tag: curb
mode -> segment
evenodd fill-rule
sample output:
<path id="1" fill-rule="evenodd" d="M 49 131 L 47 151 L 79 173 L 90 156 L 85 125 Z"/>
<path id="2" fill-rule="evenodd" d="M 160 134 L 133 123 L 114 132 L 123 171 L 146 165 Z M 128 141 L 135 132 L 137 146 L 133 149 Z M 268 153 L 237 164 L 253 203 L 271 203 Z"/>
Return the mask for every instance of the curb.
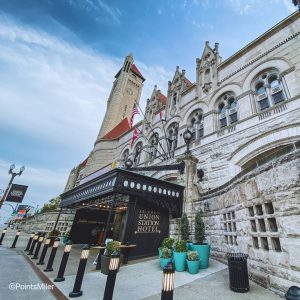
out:
<path id="1" fill-rule="evenodd" d="M 69 300 L 69 298 L 65 296 L 55 284 L 43 273 L 27 255 L 24 251 L 20 250 L 19 250 L 25 258 L 39 278 L 43 281 L 42 282 L 48 285 L 53 285 L 53 289 L 50 290 L 54 297 L 59 300 Z"/>

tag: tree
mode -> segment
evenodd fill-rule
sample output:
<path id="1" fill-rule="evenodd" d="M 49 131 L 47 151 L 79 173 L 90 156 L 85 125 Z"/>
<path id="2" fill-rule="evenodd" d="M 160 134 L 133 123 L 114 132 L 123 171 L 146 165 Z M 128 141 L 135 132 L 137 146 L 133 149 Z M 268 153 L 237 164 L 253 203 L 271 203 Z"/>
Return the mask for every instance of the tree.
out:
<path id="1" fill-rule="evenodd" d="M 194 235 L 195 241 L 197 244 L 203 244 L 203 243 L 205 236 L 205 225 L 203 221 L 202 215 L 202 211 L 201 210 L 197 212 L 195 218 L 195 231 Z"/>
<path id="2" fill-rule="evenodd" d="M 189 240 L 190 231 L 189 222 L 188 218 L 186 213 L 184 213 L 181 218 L 180 221 L 180 231 L 181 239 L 187 241 Z"/>
<path id="3" fill-rule="evenodd" d="M 41 208 L 40 212 L 42 213 L 48 211 L 55 210 L 60 207 L 59 206 L 61 199 L 58 195 L 58 197 L 53 198 L 48 202 L 50 203 L 43 204 L 45 205 Z"/>

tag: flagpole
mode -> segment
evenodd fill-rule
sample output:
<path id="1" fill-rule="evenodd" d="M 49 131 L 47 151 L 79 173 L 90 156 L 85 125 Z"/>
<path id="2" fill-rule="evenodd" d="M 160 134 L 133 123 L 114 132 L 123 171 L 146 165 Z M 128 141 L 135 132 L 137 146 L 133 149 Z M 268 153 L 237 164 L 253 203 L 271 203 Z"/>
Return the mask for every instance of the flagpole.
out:
<path id="1" fill-rule="evenodd" d="M 135 101 L 135 102 L 139 108 L 147 124 L 147 126 L 148 124 L 153 134 L 155 134 L 155 133 L 147 119 L 145 115 L 142 111 L 138 103 Z M 164 153 L 165 157 L 165 159 L 168 159 L 169 158 L 165 151 L 164 150 L 158 138 L 158 142 L 160 146 Z M 159 150 L 157 149 L 156 149 L 157 151 Z"/>
<path id="2" fill-rule="evenodd" d="M 140 133 L 148 142 L 150 145 L 150 140 L 146 137 L 138 127 L 135 128 L 140 132 Z M 161 152 L 155 147 L 158 152 L 160 155 L 161 156 L 163 156 Z M 162 161 L 163 161 L 165 160 L 160 157 L 156 157 L 158 158 Z M 144 151 L 149 154 L 151 153 L 143 149 L 141 150 Z M 131 146 L 132 148 L 133 143 Z"/>
<path id="3" fill-rule="evenodd" d="M 168 151 L 169 149 L 168 154 L 170 153 L 169 144 L 167 138 L 164 124 L 161 112 L 160 110 L 160 117 L 163 128 L 165 138 L 167 147 Z M 164 120 L 166 121 L 165 118 Z"/>

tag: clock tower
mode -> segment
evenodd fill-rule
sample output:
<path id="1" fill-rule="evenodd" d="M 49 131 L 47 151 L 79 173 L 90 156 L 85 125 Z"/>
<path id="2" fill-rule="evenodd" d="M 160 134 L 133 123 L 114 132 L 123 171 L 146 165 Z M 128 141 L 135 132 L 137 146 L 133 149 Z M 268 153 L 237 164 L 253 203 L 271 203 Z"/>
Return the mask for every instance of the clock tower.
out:
<path id="1" fill-rule="evenodd" d="M 137 68 L 134 63 L 132 54 L 130 53 L 125 59 L 124 63 L 122 67 L 116 75 L 110 95 L 107 102 L 107 106 L 105 116 L 103 120 L 101 128 L 97 138 L 96 143 L 124 119 L 127 118 L 129 121 L 131 116 L 133 106 L 135 102 L 139 103 L 140 98 L 143 85 L 145 79 Z"/>

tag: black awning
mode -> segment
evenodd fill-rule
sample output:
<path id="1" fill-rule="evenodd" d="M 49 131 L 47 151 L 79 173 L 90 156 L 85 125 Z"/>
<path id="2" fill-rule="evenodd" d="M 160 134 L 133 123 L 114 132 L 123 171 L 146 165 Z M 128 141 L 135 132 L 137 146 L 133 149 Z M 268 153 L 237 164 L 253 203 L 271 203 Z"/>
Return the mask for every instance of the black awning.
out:
<path id="1" fill-rule="evenodd" d="M 67 207 L 76 206 L 83 202 L 87 203 L 91 200 L 105 198 L 110 195 L 118 194 L 138 197 L 137 198 L 142 202 L 146 202 L 154 206 L 167 210 L 175 217 L 180 217 L 182 213 L 183 197 L 183 193 L 184 187 L 180 185 L 157 179 L 122 169 L 114 169 L 100 176 L 82 184 L 69 191 L 62 194 L 61 197 L 62 200 L 60 206 L 63 207 Z"/>

